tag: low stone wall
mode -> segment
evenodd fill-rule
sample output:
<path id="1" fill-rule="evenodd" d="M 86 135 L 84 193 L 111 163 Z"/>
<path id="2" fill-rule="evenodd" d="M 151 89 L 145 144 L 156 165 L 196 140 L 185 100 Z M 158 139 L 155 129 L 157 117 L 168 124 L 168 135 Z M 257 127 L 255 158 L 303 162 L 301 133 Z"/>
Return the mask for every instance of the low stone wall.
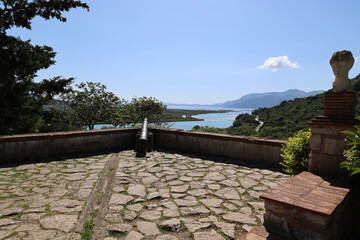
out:
<path id="1" fill-rule="evenodd" d="M 281 148 L 285 141 L 275 140 L 271 140 L 259 138 L 242 136 L 235 136 L 201 132 L 193 132 L 175 129 L 159 128 L 151 129 L 154 135 L 154 141 L 155 147 L 158 147 L 177 150 L 185 152 L 199 153 L 204 154 L 227 157 L 256 163 L 259 163 L 274 167 L 279 167 L 279 162 L 282 161 L 281 152 Z"/>
<path id="2" fill-rule="evenodd" d="M 134 147 L 137 128 L 128 128 L 124 129 L 111 129 L 87 131 L 61 132 L 34 134 L 29 134 L 5 136 L 0 136 L 0 163 L 6 163 L 35 160 L 50 157 L 72 155 L 70 154 L 89 153 L 103 151 L 113 150 L 130 149 Z"/>
<path id="3" fill-rule="evenodd" d="M 63 132 L 6 136 L 0 136 L 0 163 L 20 161 L 27 161 L 57 156 L 113 150 L 134 149 L 136 134 L 140 128 L 126 128 L 124 129 L 111 129 L 87 131 Z M 193 132 L 175 129 L 159 128 L 153 128 L 149 130 L 154 134 L 154 148 L 172 149 L 184 152 L 198 153 L 232 158 L 250 162 L 259 163 L 274 167 L 279 167 L 279 163 L 282 159 L 280 155 L 283 141 L 271 140 L 241 136 L 236 136 L 208 133 Z"/>

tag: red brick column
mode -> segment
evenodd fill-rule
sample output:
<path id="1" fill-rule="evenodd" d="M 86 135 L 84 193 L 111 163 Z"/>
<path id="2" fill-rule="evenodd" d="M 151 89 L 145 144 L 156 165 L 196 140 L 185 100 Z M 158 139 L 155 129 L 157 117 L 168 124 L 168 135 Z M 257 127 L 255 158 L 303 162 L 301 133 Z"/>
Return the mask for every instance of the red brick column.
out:
<path id="1" fill-rule="evenodd" d="M 340 168 L 339 166 L 341 162 L 345 160 L 343 153 L 346 148 L 345 135 L 341 131 L 348 130 L 354 130 L 354 125 L 358 122 L 354 120 L 356 101 L 356 93 L 349 91 L 343 92 L 326 92 L 324 98 L 324 116 L 319 116 L 310 121 L 311 131 L 311 154 L 309 166 L 309 171 L 321 175 L 334 176 L 338 174 Z"/>

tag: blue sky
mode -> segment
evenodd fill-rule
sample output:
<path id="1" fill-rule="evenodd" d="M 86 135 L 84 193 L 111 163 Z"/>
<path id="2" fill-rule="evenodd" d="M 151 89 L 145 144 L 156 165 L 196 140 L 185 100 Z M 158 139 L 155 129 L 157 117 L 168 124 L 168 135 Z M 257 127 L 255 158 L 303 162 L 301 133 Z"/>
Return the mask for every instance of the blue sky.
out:
<path id="1" fill-rule="evenodd" d="M 31 39 L 33 43 L 51 46 L 57 52 L 56 65 L 38 72 L 39 79 L 59 76 L 76 78 L 76 83 L 90 81 L 103 83 L 113 92 L 121 98 L 130 99 L 134 96 L 152 96 L 164 102 L 209 104 L 235 100 L 246 94 L 275 91 L 283 91 L 294 88 L 306 91 L 330 89 L 334 77 L 328 62 L 333 52 L 346 49 L 352 51 L 354 57 L 360 57 L 360 33 L 359 20 L 360 0 L 305 0 L 301 1 L 285 0 L 128 0 L 89 0 L 90 12 L 78 8 L 66 14 L 68 21 L 63 24 L 55 20 L 47 21 L 37 18 L 33 21 L 32 30 L 14 29 L 8 33 L 20 36 L 24 39 Z M 355 77 L 360 71 L 360 58 L 350 72 L 349 77 Z M 267 69 L 274 64 L 279 67 Z"/>

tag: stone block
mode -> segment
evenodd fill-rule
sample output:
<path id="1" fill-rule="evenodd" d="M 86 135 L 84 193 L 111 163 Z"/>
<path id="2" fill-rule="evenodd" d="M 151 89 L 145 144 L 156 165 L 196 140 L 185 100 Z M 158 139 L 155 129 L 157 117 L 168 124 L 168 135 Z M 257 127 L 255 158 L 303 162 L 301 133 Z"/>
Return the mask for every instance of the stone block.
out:
<path id="1" fill-rule="evenodd" d="M 324 152 L 325 154 L 338 155 L 343 155 L 343 152 L 345 148 L 346 144 L 344 139 L 335 139 L 325 138 L 324 145 Z"/>
<path id="2" fill-rule="evenodd" d="M 265 227 L 273 230 L 274 231 L 285 235 L 290 233 L 287 217 L 280 215 L 269 210 L 266 210 L 265 214 L 264 215 L 264 225 Z"/>
<path id="3" fill-rule="evenodd" d="M 340 163 L 343 161 L 343 157 L 338 155 L 328 155 L 320 153 L 313 152 L 312 151 L 311 156 L 309 163 L 309 170 L 310 172 L 322 175 L 329 175 L 327 176 L 336 175 L 339 171 L 340 167 Z"/>
<path id="4" fill-rule="evenodd" d="M 322 140 L 320 135 L 316 135 L 314 134 L 312 135 L 311 136 L 311 141 L 310 145 L 312 150 L 320 150 L 321 148 L 321 146 Z"/>
<path id="5" fill-rule="evenodd" d="M 342 133 L 342 131 L 347 130 L 353 130 L 353 128 L 340 126 L 336 127 L 336 126 L 323 126 L 319 127 L 311 127 L 311 133 L 314 134 L 318 135 L 333 136 L 331 137 L 338 136 L 342 138 L 346 135 Z"/>

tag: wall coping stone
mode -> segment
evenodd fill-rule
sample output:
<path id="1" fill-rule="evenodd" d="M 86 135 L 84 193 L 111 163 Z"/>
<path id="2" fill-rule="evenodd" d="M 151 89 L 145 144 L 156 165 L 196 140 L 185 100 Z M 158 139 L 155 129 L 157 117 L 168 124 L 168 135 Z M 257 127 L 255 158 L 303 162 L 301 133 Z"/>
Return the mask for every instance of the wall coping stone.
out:
<path id="1" fill-rule="evenodd" d="M 252 144 L 257 144 L 282 147 L 285 142 L 286 141 L 279 140 L 275 140 L 262 138 L 245 136 L 239 136 L 223 134 L 212 133 L 202 132 L 196 132 L 178 129 L 168 128 L 151 128 L 151 130 L 155 133 L 160 132 L 158 133 L 163 133 L 187 136 L 205 138 L 210 138 L 212 139 L 228 141 L 241 142 Z"/>
<path id="2" fill-rule="evenodd" d="M 61 132 L 39 133 L 24 134 L 12 135 L 6 135 L 0 136 L 0 143 L 5 143 L 27 141 L 33 141 L 53 139 L 58 139 L 78 137 L 89 136 L 103 135 L 112 134 L 117 134 L 125 132 L 129 132 L 133 133 L 139 131 L 140 127 L 133 127 L 131 128 L 121 128 L 107 129 L 80 131 L 65 131 Z M 232 141 L 239 142 L 243 142 L 251 144 L 259 144 L 273 146 L 277 146 L 282 147 L 285 141 L 279 140 L 260 138 L 256 137 L 240 136 L 222 134 L 201 132 L 194 132 L 180 129 L 168 128 L 151 127 L 148 129 L 156 133 L 165 133 L 186 136 L 198 137 L 205 138 L 210 138 L 218 140 Z"/>
<path id="3" fill-rule="evenodd" d="M 89 136 L 105 135 L 112 134 L 117 134 L 127 132 L 132 133 L 137 131 L 139 130 L 138 126 L 133 128 L 122 128 L 106 129 L 82 131 L 65 131 L 61 132 L 39 133 L 24 134 L 14 135 L 8 135 L 0 136 L 0 143 L 6 143 L 26 141 L 33 141 L 53 139 L 58 139 L 71 138 Z"/>

